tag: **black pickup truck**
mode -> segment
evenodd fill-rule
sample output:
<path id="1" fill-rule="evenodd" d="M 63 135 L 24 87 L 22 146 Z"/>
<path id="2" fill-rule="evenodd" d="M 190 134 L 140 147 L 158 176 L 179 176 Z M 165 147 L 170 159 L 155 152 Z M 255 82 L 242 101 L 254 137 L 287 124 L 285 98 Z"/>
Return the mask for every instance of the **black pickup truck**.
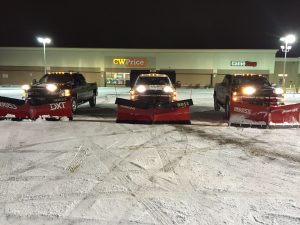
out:
<path id="1" fill-rule="evenodd" d="M 74 114 L 77 109 L 78 105 L 88 102 L 92 108 L 96 105 L 96 97 L 98 93 L 97 83 L 87 83 L 83 75 L 79 73 L 75 72 L 49 72 L 42 77 L 39 81 L 33 80 L 32 85 L 23 85 L 23 97 L 28 100 L 32 102 L 39 102 L 56 101 L 54 100 L 60 101 L 61 98 L 71 98 L 72 104 L 72 110 Z"/>
<path id="2" fill-rule="evenodd" d="M 260 105 L 263 106 L 267 106 L 284 105 L 284 99 L 283 90 L 280 88 L 276 88 L 270 84 L 266 77 L 259 75 L 226 75 L 221 83 L 216 84 L 214 90 L 214 110 L 219 111 L 222 106 L 225 110 L 225 117 L 228 118 L 230 117 L 230 106 L 231 102 L 237 102 Z"/>

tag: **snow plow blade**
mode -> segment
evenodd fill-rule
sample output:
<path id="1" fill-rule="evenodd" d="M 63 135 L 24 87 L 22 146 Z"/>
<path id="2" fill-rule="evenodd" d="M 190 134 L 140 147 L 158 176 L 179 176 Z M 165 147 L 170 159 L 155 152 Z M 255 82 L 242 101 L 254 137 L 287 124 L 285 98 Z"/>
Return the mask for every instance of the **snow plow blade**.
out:
<path id="1" fill-rule="evenodd" d="M 29 117 L 29 105 L 23 100 L 16 99 L 5 97 L 1 97 L 0 95 L 0 118 L 4 118 L 23 119 L 28 119 Z"/>
<path id="2" fill-rule="evenodd" d="M 141 123 L 150 124 L 165 123 L 186 124 L 190 124 L 190 106 L 193 105 L 193 101 L 191 99 L 173 102 L 171 103 L 148 103 L 141 101 L 133 101 L 121 98 L 117 98 L 115 104 L 119 105 L 118 106 L 117 111 L 117 118 L 116 122 L 121 123 Z"/>
<path id="3" fill-rule="evenodd" d="M 296 104 L 275 106 L 263 106 L 245 103 L 240 103 L 232 102 L 230 107 L 231 111 L 229 122 L 229 125 L 244 125 L 253 126 L 270 127 L 268 128 L 277 127 L 300 127 L 300 104 Z"/>
<path id="4" fill-rule="evenodd" d="M 71 103 L 71 99 L 56 99 L 49 101 L 38 102 L 27 100 L 28 101 L 16 99 L 4 97 L 0 97 L 0 118 L 11 118 L 20 120 L 23 119 L 30 119 L 34 120 L 42 116 L 52 118 L 59 117 L 57 118 L 67 117 L 71 120 L 73 116 L 72 114 Z"/>
<path id="5" fill-rule="evenodd" d="M 44 102 L 37 102 L 39 103 L 33 102 L 28 101 L 30 102 L 28 104 L 30 105 L 29 109 L 30 119 L 36 119 L 42 116 L 52 118 L 56 118 L 66 117 L 72 120 L 73 118 L 71 103 L 71 99 L 69 98 L 67 99 L 58 99 L 50 101 Z"/>
<path id="6" fill-rule="evenodd" d="M 290 105 L 276 106 L 271 107 L 271 112 L 269 115 L 269 126 L 281 126 L 286 127 L 284 126 L 291 127 L 300 127 L 300 104 L 294 104 Z"/>

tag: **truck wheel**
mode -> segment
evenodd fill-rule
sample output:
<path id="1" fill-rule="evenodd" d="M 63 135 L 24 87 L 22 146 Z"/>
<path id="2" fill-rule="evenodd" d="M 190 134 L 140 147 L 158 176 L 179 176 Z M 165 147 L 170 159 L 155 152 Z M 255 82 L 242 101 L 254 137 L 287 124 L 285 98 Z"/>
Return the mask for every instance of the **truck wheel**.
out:
<path id="1" fill-rule="evenodd" d="M 78 106 L 77 99 L 76 98 L 72 98 L 72 102 L 71 100 L 72 106 L 72 113 L 75 113 L 77 110 Z"/>
<path id="2" fill-rule="evenodd" d="M 217 101 L 216 97 L 214 95 L 214 110 L 216 111 L 220 111 L 220 106 Z"/>
<path id="3" fill-rule="evenodd" d="M 96 105 L 96 96 L 94 93 L 93 96 L 89 101 L 90 108 L 91 107 L 95 107 Z"/>
<path id="4" fill-rule="evenodd" d="M 230 100 L 228 99 L 226 100 L 225 109 L 225 118 L 228 119 L 230 118 Z"/>

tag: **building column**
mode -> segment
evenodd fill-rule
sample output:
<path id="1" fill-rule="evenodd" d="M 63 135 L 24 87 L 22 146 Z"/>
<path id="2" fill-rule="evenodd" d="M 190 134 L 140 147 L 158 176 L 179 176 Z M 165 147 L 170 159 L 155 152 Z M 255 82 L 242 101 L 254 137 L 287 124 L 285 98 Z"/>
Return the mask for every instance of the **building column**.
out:
<path id="1" fill-rule="evenodd" d="M 215 86 L 215 82 L 217 74 L 218 71 L 215 69 L 213 69 L 213 73 L 211 75 L 211 87 L 214 87 Z"/>

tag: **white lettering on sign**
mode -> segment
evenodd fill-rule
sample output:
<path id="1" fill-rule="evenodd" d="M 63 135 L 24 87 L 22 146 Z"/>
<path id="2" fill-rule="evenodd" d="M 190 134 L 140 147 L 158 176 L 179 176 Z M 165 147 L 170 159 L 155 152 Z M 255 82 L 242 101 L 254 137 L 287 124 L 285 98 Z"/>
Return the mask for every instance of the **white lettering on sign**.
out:
<path id="1" fill-rule="evenodd" d="M 49 104 L 50 106 L 50 110 L 52 111 L 60 109 L 64 109 L 65 107 L 65 103 L 67 102 L 60 102 L 58 103 L 53 103 Z"/>
<path id="2" fill-rule="evenodd" d="M 234 112 L 237 112 L 246 114 L 251 115 L 251 110 L 249 109 L 237 107 L 234 107 Z"/>
<path id="3" fill-rule="evenodd" d="M 5 108 L 13 109 L 17 109 L 17 106 L 13 104 L 4 102 L 0 102 L 0 107 Z"/>
<path id="4" fill-rule="evenodd" d="M 297 108 L 293 109 L 285 110 L 282 111 L 283 115 L 285 113 L 289 113 L 298 112 L 299 109 Z"/>
<path id="5" fill-rule="evenodd" d="M 231 66 L 235 66 L 246 67 L 257 67 L 257 62 L 247 61 L 231 61 Z"/>
<path id="6" fill-rule="evenodd" d="M 231 61 L 231 66 L 245 66 L 245 62 L 243 61 Z"/>
<path id="7" fill-rule="evenodd" d="M 120 105 L 121 108 L 123 108 L 131 110 L 135 110 L 135 108 L 133 107 Z"/>
<path id="8" fill-rule="evenodd" d="M 182 108 L 189 106 L 189 102 L 180 102 L 182 103 L 177 103 L 177 107 L 184 107 Z"/>

